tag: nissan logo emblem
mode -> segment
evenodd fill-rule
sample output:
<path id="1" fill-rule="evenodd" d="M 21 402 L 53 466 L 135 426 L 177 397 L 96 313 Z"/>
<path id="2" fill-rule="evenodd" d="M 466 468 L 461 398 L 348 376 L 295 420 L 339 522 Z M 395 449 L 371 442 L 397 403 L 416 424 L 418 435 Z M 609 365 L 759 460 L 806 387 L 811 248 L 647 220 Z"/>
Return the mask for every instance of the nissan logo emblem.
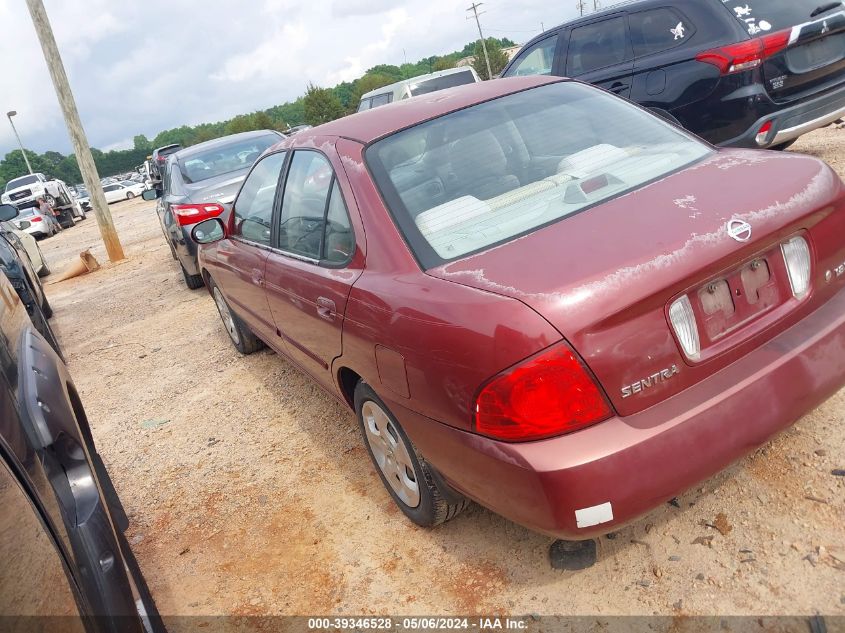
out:
<path id="1" fill-rule="evenodd" d="M 751 239 L 752 233 L 752 228 L 750 224 L 742 220 L 734 219 L 727 222 L 727 232 L 730 237 L 739 242 L 747 242 Z"/>

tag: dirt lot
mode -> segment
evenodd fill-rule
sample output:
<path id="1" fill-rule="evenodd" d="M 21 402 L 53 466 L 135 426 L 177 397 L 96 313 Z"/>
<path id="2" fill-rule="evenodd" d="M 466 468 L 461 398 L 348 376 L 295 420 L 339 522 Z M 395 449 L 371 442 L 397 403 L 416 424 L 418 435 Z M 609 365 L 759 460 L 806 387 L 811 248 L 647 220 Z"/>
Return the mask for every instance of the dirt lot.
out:
<path id="1" fill-rule="evenodd" d="M 95 437 L 131 519 L 130 537 L 162 614 L 465 614 L 487 612 L 581 614 L 845 614 L 845 480 L 831 475 L 831 469 L 845 467 L 845 390 L 760 451 L 648 517 L 600 541 L 598 564 L 580 574 L 552 571 L 546 558 L 551 541 L 475 506 L 434 531 L 419 529 L 404 519 L 382 487 L 361 443 L 354 417 L 286 361 L 269 351 L 243 358 L 232 348 L 207 292 L 187 290 L 160 232 L 152 203 L 137 200 L 111 206 L 129 259 L 88 276 L 46 287 L 56 313 L 53 322 L 92 423 Z M 88 245 L 101 262 L 106 261 L 94 218 L 41 244 L 55 272 Z M 826 158 L 845 176 L 845 132 L 829 128 L 806 137 L 795 149 Z"/>

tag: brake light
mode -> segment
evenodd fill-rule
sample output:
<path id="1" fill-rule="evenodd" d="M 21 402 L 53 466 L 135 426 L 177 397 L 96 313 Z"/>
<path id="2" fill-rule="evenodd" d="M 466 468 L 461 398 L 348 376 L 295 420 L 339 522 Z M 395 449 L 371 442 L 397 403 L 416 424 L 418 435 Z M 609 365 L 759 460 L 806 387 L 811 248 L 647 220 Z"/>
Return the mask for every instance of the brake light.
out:
<path id="1" fill-rule="evenodd" d="M 482 389 L 476 399 L 474 426 L 477 432 L 500 440 L 521 442 L 541 439 L 573 432 L 608 419 L 613 414 L 610 406 L 588 371 L 566 344 L 558 344 L 494 377 Z"/>
<path id="2" fill-rule="evenodd" d="M 40 216 L 33 216 L 31 220 L 33 222 L 39 222 L 43 221 L 43 218 Z"/>
<path id="3" fill-rule="evenodd" d="M 768 139 L 769 134 L 773 126 L 772 121 L 769 121 L 762 125 L 758 132 L 756 136 L 756 143 L 760 146 L 764 146 Z"/>
<path id="4" fill-rule="evenodd" d="M 208 204 L 173 204 L 170 208 L 176 218 L 177 222 L 180 226 L 185 226 L 194 224 L 210 218 L 217 217 L 223 212 L 224 208 L 219 204 L 213 202 Z"/>
<path id="5" fill-rule="evenodd" d="M 713 49 L 700 53 L 695 57 L 698 61 L 716 66 L 722 75 L 732 74 L 761 66 L 764 60 L 774 55 L 788 47 L 791 35 L 791 28 L 758 38 L 719 48 Z"/>

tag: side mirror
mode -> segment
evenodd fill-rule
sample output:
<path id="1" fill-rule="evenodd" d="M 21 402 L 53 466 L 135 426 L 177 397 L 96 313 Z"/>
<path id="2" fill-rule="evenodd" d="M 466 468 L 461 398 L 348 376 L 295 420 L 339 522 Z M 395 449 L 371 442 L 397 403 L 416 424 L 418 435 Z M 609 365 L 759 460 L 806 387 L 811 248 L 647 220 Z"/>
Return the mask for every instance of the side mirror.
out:
<path id="1" fill-rule="evenodd" d="M 18 226 L 19 230 L 24 230 L 30 228 L 31 224 L 29 221 L 23 220 L 18 221 Z"/>
<path id="2" fill-rule="evenodd" d="M 8 221 L 18 216 L 20 211 L 14 206 L 10 204 L 2 204 L 0 207 L 0 221 Z"/>
<path id="3" fill-rule="evenodd" d="M 194 241 L 199 244 L 210 244 L 221 240 L 225 238 L 225 229 L 222 221 L 218 218 L 212 218 L 203 221 L 195 225 L 191 232 L 191 236 Z"/>
<path id="4" fill-rule="evenodd" d="M 155 189 L 148 189 L 142 192 L 142 198 L 147 201 L 157 200 L 161 196 L 161 190 Z"/>

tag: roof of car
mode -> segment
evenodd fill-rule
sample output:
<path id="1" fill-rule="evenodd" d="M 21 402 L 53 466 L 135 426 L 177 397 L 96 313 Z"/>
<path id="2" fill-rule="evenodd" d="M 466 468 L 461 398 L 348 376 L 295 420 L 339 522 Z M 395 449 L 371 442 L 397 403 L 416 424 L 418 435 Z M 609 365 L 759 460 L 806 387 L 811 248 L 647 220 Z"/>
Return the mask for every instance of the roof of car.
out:
<path id="1" fill-rule="evenodd" d="M 397 131 L 457 110 L 463 109 L 483 102 L 538 86 L 563 81 L 559 77 L 532 76 L 500 79 L 465 85 L 407 99 L 343 117 L 299 133 L 268 150 L 292 145 L 300 146 L 317 137 L 341 137 L 367 144 Z"/>
<path id="2" fill-rule="evenodd" d="M 224 147 L 234 143 L 271 134 L 276 134 L 281 139 L 285 138 L 281 133 L 271 130 L 258 130 L 234 134 L 229 135 L 201 143 L 182 149 L 168 157 L 168 160 L 181 160 L 202 152 L 220 147 Z"/>

